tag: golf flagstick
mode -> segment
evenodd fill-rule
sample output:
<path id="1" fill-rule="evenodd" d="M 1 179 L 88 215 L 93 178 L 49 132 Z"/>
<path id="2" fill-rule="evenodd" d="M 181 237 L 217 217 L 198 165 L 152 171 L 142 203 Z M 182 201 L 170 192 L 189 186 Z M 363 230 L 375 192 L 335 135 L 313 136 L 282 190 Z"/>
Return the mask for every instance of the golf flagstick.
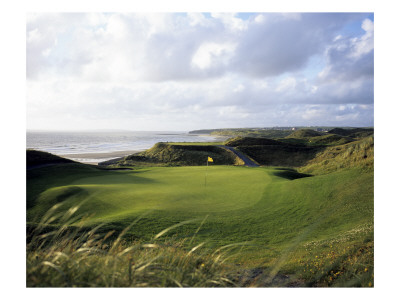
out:
<path id="1" fill-rule="evenodd" d="M 207 164 L 205 176 L 205 186 L 206 188 L 207 178 L 208 164 L 208 158 L 207 160 Z"/>
<path id="2" fill-rule="evenodd" d="M 208 162 L 213 162 L 213 159 L 210 157 L 208 157 L 207 160 L 207 164 L 205 178 L 205 186 L 206 188 L 207 178 L 208 164 Z"/>

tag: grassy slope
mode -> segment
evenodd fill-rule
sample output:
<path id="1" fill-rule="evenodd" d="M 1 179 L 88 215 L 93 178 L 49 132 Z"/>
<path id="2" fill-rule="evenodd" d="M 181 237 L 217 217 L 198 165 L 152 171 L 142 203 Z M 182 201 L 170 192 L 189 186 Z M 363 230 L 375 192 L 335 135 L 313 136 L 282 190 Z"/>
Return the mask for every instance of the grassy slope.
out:
<path id="1" fill-rule="evenodd" d="M 119 165 L 124 166 L 188 166 L 205 165 L 209 156 L 213 158 L 215 165 L 240 165 L 241 163 L 234 154 L 216 146 L 217 143 L 157 143 L 151 148 L 138 154 L 131 155 L 118 162 Z"/>
<path id="2" fill-rule="evenodd" d="M 352 138 L 363 138 L 371 136 L 374 134 L 374 128 L 334 128 L 330 130 L 329 133 L 338 134 L 336 135 L 346 136 Z"/>
<path id="3" fill-rule="evenodd" d="M 207 220 L 197 235 L 196 242 L 206 241 L 211 248 L 228 244 L 247 241 L 253 242 L 253 246 L 245 249 L 235 260 L 249 268 L 262 265 L 271 267 L 277 264 L 286 272 L 298 274 L 300 269 L 312 259 L 305 245 L 320 243 L 341 248 L 345 245 L 334 242 L 338 237 L 347 235 L 357 228 L 367 228 L 366 234 L 352 236 L 349 246 L 362 241 L 367 233 L 371 236 L 373 221 L 373 173 L 357 169 L 353 169 L 324 175 L 291 180 L 275 175 L 277 168 L 253 168 L 217 166 L 209 168 L 207 188 L 204 188 L 205 167 L 156 168 L 133 171 L 101 171 L 93 169 L 93 173 L 87 173 L 85 177 L 75 180 L 67 174 L 57 176 L 60 187 L 52 188 L 40 194 L 35 208 L 28 211 L 28 218 L 33 220 L 36 213 L 44 213 L 57 197 L 73 205 L 86 200 L 80 211 L 96 215 L 93 220 L 97 223 L 106 221 L 112 223 L 113 228 L 123 228 L 148 210 L 152 211 L 135 225 L 134 232 L 137 237 L 147 238 L 176 223 L 196 218 L 202 219 L 208 215 Z M 200 221 L 187 225 L 174 232 L 181 238 L 195 233 Z M 323 255 L 325 248 L 318 247 L 312 250 L 312 254 Z M 288 255 L 280 262 L 280 256 L 288 250 Z M 49 174 L 53 174 L 54 167 L 47 167 Z M 50 177 L 43 174 L 42 180 L 46 181 Z M 305 261 L 299 264 L 299 257 Z M 31 170 L 34 174 L 40 170 Z"/>
<path id="4" fill-rule="evenodd" d="M 291 130 L 284 130 L 262 129 L 255 130 L 237 129 L 233 129 L 231 130 L 216 130 L 212 132 L 211 131 L 211 135 L 226 136 L 231 136 L 235 137 L 240 136 L 252 137 L 273 138 L 282 138 L 287 136 L 291 134 Z"/>
<path id="5" fill-rule="evenodd" d="M 258 163 L 262 165 L 273 166 L 298 167 L 306 164 L 307 162 L 315 157 L 317 153 L 323 150 L 323 146 L 310 146 L 302 144 L 294 144 L 276 140 L 262 138 L 246 137 L 237 137 L 226 141 L 225 145 L 235 147 L 240 151 L 253 159 Z"/>
<path id="6" fill-rule="evenodd" d="M 121 218 L 139 214 L 146 210 L 177 211 L 188 211 L 205 212 L 238 209 L 242 207 L 254 204 L 261 196 L 267 177 L 259 170 L 254 171 L 250 169 L 218 166 L 207 167 L 180 167 L 143 169 L 132 171 L 102 171 L 101 176 L 98 169 L 93 168 L 93 173 L 86 173 L 84 177 L 80 175 L 75 181 L 70 177 L 68 172 L 57 175 L 59 183 L 55 188 L 52 182 L 52 187 L 38 195 L 35 208 L 30 211 L 28 216 L 32 216 L 37 213 L 43 215 L 52 205 L 68 199 L 71 205 L 75 205 L 86 199 L 81 211 L 96 213 L 98 221 L 109 220 L 117 220 Z M 81 173 L 81 167 L 77 165 L 76 173 Z M 48 183 L 47 176 L 43 176 L 42 181 Z M 39 170 L 33 170 L 29 172 L 38 174 Z M 36 196 L 28 193 L 31 199 Z M 51 166 L 47 170 L 52 173 Z M 29 185 L 27 190 L 32 191 Z M 231 201 L 226 201 L 227 197 Z"/>
<path id="7" fill-rule="evenodd" d="M 74 162 L 68 159 L 62 158 L 58 156 L 45 152 L 34 150 L 30 150 L 29 148 L 26 152 L 26 163 L 27 167 L 32 167 L 47 164 L 57 164 L 70 163 L 74 163 Z"/>
<path id="8" fill-rule="evenodd" d="M 309 161 L 307 165 L 300 168 L 301 171 L 316 174 L 325 174 L 344 169 L 357 167 L 365 169 L 372 172 L 374 165 L 374 136 L 370 136 L 351 143 L 342 145 L 329 147 L 318 153 L 313 159 Z"/>

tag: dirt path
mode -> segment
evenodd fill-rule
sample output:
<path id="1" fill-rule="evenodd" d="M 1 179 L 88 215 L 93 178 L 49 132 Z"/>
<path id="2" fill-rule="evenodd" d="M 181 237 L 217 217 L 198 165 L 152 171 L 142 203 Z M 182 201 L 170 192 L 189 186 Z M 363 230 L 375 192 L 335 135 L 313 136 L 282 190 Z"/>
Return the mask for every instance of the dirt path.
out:
<path id="1" fill-rule="evenodd" d="M 259 167 L 259 164 L 256 163 L 250 159 L 250 158 L 239 151 L 232 147 L 231 147 L 220 145 L 219 147 L 229 150 L 239 157 L 241 159 L 242 159 L 246 166 L 251 167 Z"/>

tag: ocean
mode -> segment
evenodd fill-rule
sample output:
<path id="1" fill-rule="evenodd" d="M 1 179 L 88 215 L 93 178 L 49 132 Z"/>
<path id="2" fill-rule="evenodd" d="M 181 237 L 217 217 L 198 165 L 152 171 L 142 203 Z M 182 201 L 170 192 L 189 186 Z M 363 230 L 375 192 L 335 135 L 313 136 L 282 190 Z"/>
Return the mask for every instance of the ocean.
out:
<path id="1" fill-rule="evenodd" d="M 26 138 L 26 148 L 48 152 L 60 156 L 69 158 L 77 161 L 89 163 L 96 163 L 107 160 L 127 155 L 131 152 L 133 153 L 151 148 L 156 142 L 207 142 L 218 141 L 218 137 L 207 135 L 196 135 L 185 132 L 165 131 L 132 131 L 110 132 L 56 132 L 34 131 L 27 131 Z"/>

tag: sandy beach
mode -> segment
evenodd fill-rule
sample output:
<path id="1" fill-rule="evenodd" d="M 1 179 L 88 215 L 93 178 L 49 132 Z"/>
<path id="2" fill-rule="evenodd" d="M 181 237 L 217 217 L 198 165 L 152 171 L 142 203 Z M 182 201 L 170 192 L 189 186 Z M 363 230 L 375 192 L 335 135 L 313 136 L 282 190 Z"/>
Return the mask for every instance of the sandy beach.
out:
<path id="1" fill-rule="evenodd" d="M 96 165 L 100 162 L 101 162 L 117 158 L 122 158 L 129 155 L 141 152 L 142 151 L 134 150 L 124 150 L 122 151 L 118 151 L 103 153 L 87 153 L 71 154 L 59 155 L 59 156 L 73 160 L 90 164 L 94 164 Z"/>
<path id="2" fill-rule="evenodd" d="M 157 133 L 130 132 L 110 133 L 97 133 L 85 132 L 81 133 L 69 132 L 63 133 L 39 132 L 27 132 L 27 148 L 30 148 L 51 153 L 72 160 L 83 163 L 96 165 L 102 162 L 122 158 L 131 154 L 135 154 L 150 148 L 158 142 L 196 143 L 197 142 L 222 142 L 229 137 L 219 136 L 211 136 L 207 134 L 195 135 L 189 134 L 161 132 Z"/>

